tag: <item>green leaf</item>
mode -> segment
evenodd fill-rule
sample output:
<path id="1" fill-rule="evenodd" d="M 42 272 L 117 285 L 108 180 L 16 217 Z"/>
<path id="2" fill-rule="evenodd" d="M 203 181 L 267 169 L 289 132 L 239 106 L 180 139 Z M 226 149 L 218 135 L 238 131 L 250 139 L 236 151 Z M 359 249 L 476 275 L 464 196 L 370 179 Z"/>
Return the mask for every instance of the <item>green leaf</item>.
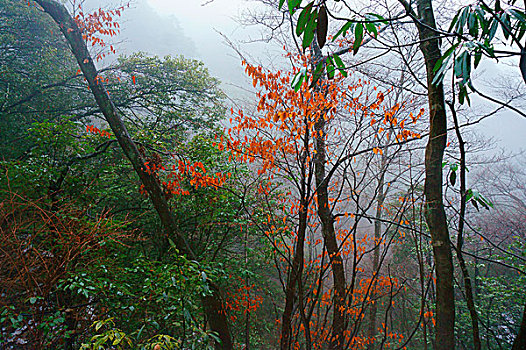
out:
<path id="1" fill-rule="evenodd" d="M 441 83 L 449 66 L 449 62 L 453 56 L 449 52 L 448 55 L 443 61 L 439 67 L 440 67 L 436 73 L 434 78 L 432 82 L 432 84 L 437 84 Z M 459 44 L 458 43 L 454 45 L 452 46 L 454 47 L 451 52 L 453 52 L 455 47 L 457 46 L 454 46 Z M 437 67 L 438 62 L 438 60 L 436 65 L 435 63 L 435 67 Z"/>
<path id="2" fill-rule="evenodd" d="M 171 248 L 175 250 L 175 254 L 178 254 L 178 250 L 176 245 L 172 239 L 170 238 L 168 238 L 168 241 Z"/>
<path id="3" fill-rule="evenodd" d="M 363 35 L 364 27 L 362 23 L 357 23 L 355 29 L 355 37 L 353 47 L 353 52 L 355 55 L 358 51 L 360 47 L 363 40 Z"/>
<path id="4" fill-rule="evenodd" d="M 139 331 L 137 335 L 137 338 L 140 338 L 140 336 L 145 328 L 146 326 L 146 324 L 143 324 L 141 328 L 140 327 Z"/>
<path id="5" fill-rule="evenodd" d="M 112 344 L 113 346 L 117 345 L 122 341 L 123 337 L 122 333 L 118 332 L 117 332 L 113 335 L 115 335 L 115 338 Z"/>
<path id="6" fill-rule="evenodd" d="M 478 43 L 479 47 L 486 52 L 486 53 L 489 57 L 493 58 L 495 57 L 494 52 L 493 46 L 489 43 L 488 39 L 486 38 L 483 44 L 482 43 Z"/>
<path id="7" fill-rule="evenodd" d="M 511 28 L 510 16 L 506 13 L 502 13 L 500 17 L 502 23 L 501 24 L 502 29 L 505 39 L 508 39 L 510 35 L 510 33 L 508 29 Z"/>
<path id="8" fill-rule="evenodd" d="M 319 10 L 318 13 L 318 18 L 316 26 L 316 32 L 318 44 L 321 49 L 325 44 L 327 35 L 328 27 L 328 19 L 326 7 L 322 5 Z"/>
<path id="9" fill-rule="evenodd" d="M 351 29 L 352 31 L 352 26 L 354 26 L 354 22 L 350 21 L 347 22 L 347 23 L 343 25 L 337 33 L 333 36 L 332 41 L 335 41 L 337 37 L 343 34 L 345 36 L 347 31 Z"/>
<path id="10" fill-rule="evenodd" d="M 489 31 L 487 40 L 490 42 L 492 41 L 497 31 L 498 27 L 498 21 L 492 18 L 490 21 L 491 21 L 491 25 Z"/>
<path id="11" fill-rule="evenodd" d="M 329 80 L 333 79 L 335 75 L 335 70 L 336 72 L 335 66 L 331 64 L 328 64 L 327 67 L 327 75 Z"/>
<path id="12" fill-rule="evenodd" d="M 477 37 L 479 28 L 477 14 L 474 12 L 470 12 L 468 20 L 469 32 L 473 37 Z"/>
<path id="13" fill-rule="evenodd" d="M 311 2 L 302 10 L 298 18 L 298 21 L 296 27 L 296 35 L 299 36 L 303 33 L 306 27 L 306 26 L 311 14 L 310 11 L 311 10 L 314 3 L 315 2 Z"/>
<path id="14" fill-rule="evenodd" d="M 481 195 L 480 194 L 478 200 L 488 211 L 490 206 L 492 209 L 494 206 L 492 202 L 483 196 Z"/>
<path id="15" fill-rule="evenodd" d="M 345 77 L 347 77 L 347 73 L 346 68 L 343 62 L 339 56 L 335 54 L 332 57 L 337 67 L 341 74 Z"/>
<path id="16" fill-rule="evenodd" d="M 302 0 L 288 0 L 288 7 L 290 15 L 293 15 L 297 7 L 300 5 L 301 1 Z"/>
<path id="17" fill-rule="evenodd" d="M 336 68 L 335 70 L 335 68 L 333 59 L 329 56 L 327 59 L 327 76 L 329 80 L 334 78 Z"/>
<path id="18" fill-rule="evenodd" d="M 510 9 L 508 12 L 519 21 L 523 24 L 526 25 L 526 14 L 523 12 L 516 9 Z"/>
<path id="19" fill-rule="evenodd" d="M 456 171 L 452 171 L 450 174 L 450 175 L 449 179 L 452 186 L 455 186 L 457 175 L 456 176 Z"/>
<path id="20" fill-rule="evenodd" d="M 370 21 L 369 22 L 365 22 L 365 26 L 367 31 L 372 34 L 376 38 L 378 34 L 377 23 L 371 21 L 376 21 L 378 18 L 373 14 L 366 14 L 365 17 L 366 21 Z"/>
<path id="21" fill-rule="evenodd" d="M 482 53 L 481 50 L 477 50 L 474 55 L 474 67 L 477 68 L 480 62 L 482 57 Z"/>
<path id="22" fill-rule="evenodd" d="M 464 59 L 466 52 L 467 51 L 464 51 L 456 57 L 454 63 L 454 73 L 457 78 L 461 78 L 462 76 L 462 63 Z"/>
<path id="23" fill-rule="evenodd" d="M 278 9 L 281 10 L 283 5 L 284 5 L 285 0 L 281 0 L 279 1 L 279 5 Z"/>
<path id="24" fill-rule="evenodd" d="M 457 47 L 458 47 L 459 43 L 455 43 L 457 44 L 452 45 L 437 61 L 434 67 L 433 71 L 436 72 L 441 66 L 443 61 L 453 53 Z"/>
<path id="25" fill-rule="evenodd" d="M 101 348 L 103 344 L 105 344 L 109 337 L 107 334 L 105 335 L 101 335 L 93 345 L 94 348 L 97 349 Z"/>
<path id="26" fill-rule="evenodd" d="M 291 86 L 296 92 L 299 91 L 300 88 L 302 83 L 303 83 L 305 77 L 305 73 L 304 69 L 302 69 L 295 75 L 292 81 Z"/>
<path id="27" fill-rule="evenodd" d="M 457 24 L 457 32 L 462 35 L 463 33 L 463 29 L 466 23 L 468 15 L 469 15 L 469 7 L 466 7 L 463 9 Z"/>
<path id="28" fill-rule="evenodd" d="M 480 7 L 481 6 L 476 6 L 475 8 L 475 12 L 476 14 L 482 30 L 485 31 L 487 27 L 487 22 L 485 19 L 485 14 Z"/>
<path id="29" fill-rule="evenodd" d="M 374 23 L 370 23 L 368 22 L 366 23 L 365 24 L 366 29 L 370 34 L 371 32 L 376 39 L 378 32 L 376 27 Z"/>
<path id="30" fill-rule="evenodd" d="M 453 28 L 454 28 L 459 18 L 460 14 L 462 10 L 459 10 L 456 14 L 452 20 L 448 29 L 448 32 L 451 32 Z"/>
<path id="31" fill-rule="evenodd" d="M 465 201 L 467 202 L 473 197 L 473 193 L 472 189 L 468 189 L 466 192 Z"/>
<path id="32" fill-rule="evenodd" d="M 317 12 L 312 12 L 311 17 L 310 15 L 309 20 L 303 35 L 302 47 L 305 49 L 310 46 L 314 38 L 314 36 L 316 25 L 316 20 L 318 15 Z"/>
<path id="33" fill-rule="evenodd" d="M 470 100 L 468 92 L 466 87 L 464 86 L 462 89 L 462 101 L 463 99 L 462 105 L 465 100 L 467 103 L 469 107 L 470 105 Z M 469 86 L 469 81 L 468 84 Z M 460 101 L 460 98 L 459 99 Z"/>
<path id="34" fill-rule="evenodd" d="M 366 13 L 365 18 L 367 18 L 371 19 L 375 18 L 380 21 L 380 23 L 384 24 L 388 24 L 388 20 L 386 19 L 382 16 L 378 14 L 374 13 Z"/>

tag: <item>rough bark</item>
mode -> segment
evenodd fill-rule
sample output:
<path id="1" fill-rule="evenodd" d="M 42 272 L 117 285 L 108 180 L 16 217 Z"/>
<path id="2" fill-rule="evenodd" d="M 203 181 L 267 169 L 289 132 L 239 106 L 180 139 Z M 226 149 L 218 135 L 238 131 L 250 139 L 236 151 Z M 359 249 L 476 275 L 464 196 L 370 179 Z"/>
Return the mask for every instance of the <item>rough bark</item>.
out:
<path id="1" fill-rule="evenodd" d="M 433 70 L 438 60 L 441 56 L 439 38 L 435 32 L 436 26 L 432 4 L 432 0 L 419 0 L 417 4 L 418 18 L 415 22 L 419 33 L 420 49 L 424 57 L 427 75 L 428 98 L 430 122 L 429 136 L 425 154 L 425 216 L 431 237 L 435 262 L 436 280 L 436 339 L 437 349 L 454 349 L 455 345 L 454 334 L 455 310 L 452 254 L 450 244 L 450 240 L 443 202 L 443 185 L 442 162 L 447 139 L 447 120 L 443 87 L 442 83 L 432 84 L 435 74 Z"/>
<path id="2" fill-rule="evenodd" d="M 195 256 L 184 236 L 177 233 L 177 226 L 161 187 L 155 177 L 148 173 L 144 167 L 145 161 L 128 132 L 124 123 L 118 114 L 117 110 L 102 82 L 97 80 L 98 73 L 91 56 L 83 39 L 82 34 L 75 21 L 63 5 L 53 0 L 37 0 L 37 2 L 55 21 L 69 44 L 72 51 L 99 107 L 115 136 L 124 153 L 129 160 L 145 188 L 166 232 L 167 236 L 173 238 L 179 251 L 195 260 Z M 203 297 L 202 302 L 211 329 L 218 333 L 221 343 L 216 343 L 216 349 L 232 349 L 232 343 L 225 314 L 219 292 L 216 286 L 211 285 L 212 295 Z"/>

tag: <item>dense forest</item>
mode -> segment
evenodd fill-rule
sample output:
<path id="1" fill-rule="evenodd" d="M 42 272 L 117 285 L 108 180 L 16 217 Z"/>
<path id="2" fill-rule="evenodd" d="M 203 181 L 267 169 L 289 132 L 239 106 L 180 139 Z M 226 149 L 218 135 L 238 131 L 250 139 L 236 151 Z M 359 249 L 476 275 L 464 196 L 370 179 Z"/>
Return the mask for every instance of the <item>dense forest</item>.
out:
<path id="1" fill-rule="evenodd" d="M 261 0 L 239 19 L 242 26 L 257 26 L 265 45 L 281 48 L 281 54 L 267 62 L 246 53 L 243 45 L 230 38 L 225 50 L 238 56 L 248 82 L 241 97 L 230 94 L 200 61 L 179 56 L 159 57 L 145 51 L 124 55 L 115 40 L 124 24 L 119 19 L 134 3 L 117 3 L 90 9 L 83 1 L 33 0 L 0 0 L 0 349 L 297 349 L 526 349 L 526 158 L 520 149 L 502 149 L 477 129 L 484 120 L 514 114 L 518 130 L 524 130 L 526 82 L 525 4 L 515 0 L 477 0 L 468 3 L 443 0 L 390 1 L 316 0 Z M 487 72 L 498 67 L 500 76 Z"/>

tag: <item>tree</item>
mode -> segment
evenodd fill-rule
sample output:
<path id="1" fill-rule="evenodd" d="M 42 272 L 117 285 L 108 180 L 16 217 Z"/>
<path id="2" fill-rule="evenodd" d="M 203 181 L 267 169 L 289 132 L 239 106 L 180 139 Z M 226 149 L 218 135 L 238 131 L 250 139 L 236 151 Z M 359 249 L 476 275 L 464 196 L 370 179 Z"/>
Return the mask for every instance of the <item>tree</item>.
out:
<path id="1" fill-rule="evenodd" d="M 426 149 L 426 185 L 424 190 L 427 202 L 425 208 L 427 221 L 433 242 L 437 279 L 437 337 L 444 348 L 453 348 L 455 316 L 452 254 L 447 222 L 443 201 L 442 161 L 447 139 L 447 120 L 443 87 L 440 77 L 444 70 L 439 70 L 444 59 L 440 51 L 440 38 L 431 1 L 418 1 L 415 12 L 410 3 L 401 0 L 406 15 L 413 20 L 420 39 L 420 50 L 424 58 L 427 80 L 426 86 L 429 106 L 430 121 L 428 145 Z M 288 9 L 291 16 L 298 9 L 303 8 L 295 26 L 297 35 L 303 35 L 302 48 L 310 47 L 315 35 L 325 43 L 328 25 L 325 0 L 316 5 L 312 2 L 301 8 L 301 1 L 287 1 Z M 356 54 L 364 42 L 364 34 L 369 33 L 376 38 L 378 34 L 377 23 L 387 23 L 386 19 L 378 15 L 367 15 L 347 20 L 335 37 L 345 33 L 349 30 L 354 30 L 354 43 L 348 47 L 327 56 L 327 60 L 335 65 L 340 70 L 346 69 L 338 55 L 352 51 Z M 461 103 L 466 95 L 465 86 L 468 80 L 470 65 L 468 55 L 466 51 L 455 60 L 456 76 L 464 79 L 460 87 L 460 97 Z M 458 15 L 453 24 L 461 31 L 466 23 L 469 11 L 467 7 L 460 17 L 460 22 L 456 23 Z M 470 29 L 474 33 L 477 26 L 477 16 L 472 13 Z M 522 24 L 518 19 L 517 32 L 520 37 Z M 489 26 L 485 26 L 484 35 L 488 35 L 491 30 Z M 506 36 L 510 35 L 510 29 L 504 24 Z M 388 20 L 397 21 L 402 13 Z M 481 48 L 479 47 L 477 63 L 481 56 Z M 500 19 L 496 18 L 493 25 L 496 29 L 497 23 Z M 520 11 L 512 13 L 521 18 Z M 286 1 L 280 1 L 279 8 L 283 6 Z M 448 56 L 453 52 L 454 48 L 448 51 Z M 502 18 L 510 19 L 508 14 Z M 483 19 L 483 14 L 479 20 Z"/>
<path id="2" fill-rule="evenodd" d="M 482 48 L 466 42 L 477 39 L 474 24 L 499 29 L 509 16 L 516 37 L 521 35 L 521 21 L 510 7 L 495 15 L 473 6 L 459 13 L 456 24 L 465 21 L 463 36 L 440 29 L 442 14 L 436 11 L 437 27 L 432 29 L 433 8 L 422 9 L 423 4 L 386 4 L 380 17 L 344 1 L 268 2 L 269 6 L 287 8 L 261 20 L 284 40 L 291 72 L 242 63 L 257 92 L 255 103 L 232 108 L 230 122 L 224 120 L 227 100 L 202 63 L 180 57 L 160 58 L 141 53 L 119 58 L 115 65 L 96 70 L 93 61 L 114 50 L 105 40 L 116 32 L 119 9 L 101 9 L 89 14 L 76 5 L 71 15 L 53 0 L 39 0 L 63 25 L 60 31 L 40 5 L 5 2 L 0 14 L 10 24 L 0 27 L 0 55 L 6 55 L 0 111 L 7 127 L 21 131 L 20 135 L 5 135 L 5 149 L 10 151 L 0 163 L 0 261 L 0 318 L 1 346 L 83 348 L 166 348 L 327 349 L 440 348 L 444 342 L 436 331 L 451 333 L 444 318 L 444 266 L 437 266 L 436 256 L 455 249 L 456 257 L 450 256 L 454 307 L 454 343 L 477 348 L 521 347 L 524 315 L 524 191 L 522 170 L 483 158 L 484 170 L 476 161 L 478 149 L 468 127 L 504 109 L 520 92 L 505 95 L 508 100 L 489 113 L 468 115 L 459 100 L 473 90 L 460 73 Z M 436 217 L 429 205 L 429 182 L 438 158 L 442 157 L 439 195 L 447 228 L 455 237 L 437 253 L 436 232 L 427 222 Z M 60 50 L 66 68 L 63 72 L 52 58 L 40 78 L 41 62 L 35 59 L 41 50 Z M 428 112 L 441 122 L 447 114 L 452 125 L 435 124 L 433 130 L 418 120 Z M 28 35 L 32 16 L 37 17 L 44 44 Z M 432 100 L 449 104 L 449 111 L 426 111 L 422 106 Z M 441 80 L 448 66 L 453 66 L 451 88 Z M 440 40 L 459 45 L 439 55 Z M 21 31 L 21 44 L 9 33 L 14 26 Z M 454 131 L 457 136 L 444 145 L 444 134 Z M 25 87 L 25 75 L 37 79 Z M 291 24 L 293 37 L 281 26 Z M 79 59 L 69 52 L 70 41 Z M 62 100 L 49 107 L 55 95 Z"/>
<path id="3" fill-rule="evenodd" d="M 443 179 L 442 168 L 443 156 L 447 141 L 447 120 L 443 87 L 441 83 L 434 85 L 435 73 L 434 69 L 441 55 L 439 40 L 435 34 L 436 26 L 432 2 L 427 0 L 422 0 L 417 3 L 418 22 L 415 20 L 421 42 L 420 49 L 424 57 L 427 77 L 428 100 L 429 106 L 429 135 L 425 159 L 426 179 L 424 190 L 426 199 L 425 210 L 426 219 L 431 235 L 435 261 L 437 306 L 436 311 L 436 336 L 438 348 L 451 349 L 455 347 L 454 327 L 455 323 L 455 313 L 453 271 L 453 265 L 450 240 L 446 216 L 443 203 Z M 408 14 L 414 12 L 408 4 L 404 4 Z"/>
<path id="4" fill-rule="evenodd" d="M 296 302 L 299 314 L 296 318 L 304 335 L 305 346 L 310 349 L 320 346 L 320 342 L 329 341 L 332 348 L 346 348 L 362 344 L 365 340 L 357 334 L 371 288 L 371 280 L 361 280 L 360 289 L 355 285 L 364 247 L 350 244 L 346 240 L 359 240 L 354 236 L 359 221 L 374 201 L 374 197 L 362 206 L 358 187 L 352 188 L 352 179 L 359 184 L 369 183 L 362 177 L 370 171 L 371 154 L 383 154 L 383 148 L 392 147 L 418 135 L 404 126 L 416 121 L 418 116 L 411 120 L 400 103 L 388 107 L 383 104 L 385 95 L 361 80 L 353 85 L 345 85 L 341 78 L 333 80 L 318 79 L 319 88 L 310 89 L 312 82 L 304 78 L 310 65 L 312 58 L 297 56 L 299 67 L 295 67 L 293 72 L 300 80 L 291 82 L 291 76 L 278 71 L 274 73 L 245 63 L 247 74 L 252 77 L 253 85 L 263 87 L 259 93 L 258 114 L 246 114 L 242 111 L 234 112 L 233 126 L 229 131 L 226 146 L 238 160 L 258 163 L 258 173 L 268 173 L 270 178 L 278 177 L 295 188 L 289 194 L 290 198 L 284 202 L 283 227 L 274 225 L 266 232 L 286 267 L 286 277 L 284 281 L 285 305 L 281 320 L 281 349 L 288 349 L 294 344 L 293 335 L 296 331 L 294 311 Z M 378 149 L 372 127 L 377 122 L 391 132 L 391 142 Z M 315 321 L 315 309 L 320 307 L 332 309 L 333 323 L 328 329 L 325 320 Z M 354 261 L 351 266 L 352 276 L 349 281 L 344 271 L 344 258 L 352 252 Z M 305 249 L 315 241 L 323 244 L 322 251 L 310 258 Z M 333 286 L 324 293 L 325 270 L 331 266 Z M 355 217 L 356 222 L 347 229 L 339 225 L 340 217 Z M 352 165 L 357 158 L 363 159 L 359 172 Z M 327 67 L 329 77 L 334 77 L 334 68 Z M 316 218 L 321 224 L 318 240 Z M 285 207 L 290 207 L 290 214 L 286 214 Z M 354 306 L 363 302 L 362 308 Z M 385 128 L 378 127 L 380 134 Z M 356 199 L 356 208 L 351 206 Z M 357 213 L 349 215 L 354 209 Z M 312 71 L 317 69 L 314 63 Z"/>
<path id="5" fill-rule="evenodd" d="M 0 4 L 0 16 L 2 23 L 0 30 L 0 42 L 2 46 L 0 53 L 0 71 L 2 77 L 0 81 L 0 127 L 10 132 L 3 132 L 0 137 L 0 143 L 2 158 L 15 158 L 23 155 L 30 147 L 21 141 L 29 125 L 34 122 L 41 122 L 45 120 L 55 120 L 69 111 L 73 110 L 85 101 L 83 89 L 67 89 L 74 84 L 77 69 L 71 55 L 66 49 L 66 45 L 57 32 L 53 30 L 53 22 L 41 14 L 35 7 L 19 1 L 3 0 Z M 40 60 L 34 60 L 34 55 L 37 51 L 40 56 Z"/>
<path id="6" fill-rule="evenodd" d="M 177 247 L 182 254 L 195 258 L 193 252 L 185 238 L 178 234 L 177 228 L 162 189 L 156 178 L 149 173 L 144 166 L 146 162 L 131 138 L 113 102 L 103 84 L 98 78 L 98 72 L 88 51 L 81 31 L 76 22 L 62 5 L 50 0 L 38 0 L 37 2 L 55 21 L 68 42 L 80 68 L 89 85 L 95 99 L 100 109 L 113 132 L 117 140 L 142 182 L 157 212 L 166 231 L 167 236 L 174 237 Z M 211 284 L 211 294 L 203 296 L 203 304 L 206 311 L 211 329 L 217 332 L 221 341 L 216 343 L 217 348 L 231 349 L 232 345 L 227 321 L 225 316 L 217 287 Z"/>

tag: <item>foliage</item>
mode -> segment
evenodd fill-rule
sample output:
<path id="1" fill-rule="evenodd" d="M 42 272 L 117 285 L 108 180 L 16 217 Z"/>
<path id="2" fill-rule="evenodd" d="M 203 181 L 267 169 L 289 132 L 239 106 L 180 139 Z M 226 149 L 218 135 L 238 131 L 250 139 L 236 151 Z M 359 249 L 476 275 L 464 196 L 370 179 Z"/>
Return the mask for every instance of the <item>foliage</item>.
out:
<path id="1" fill-rule="evenodd" d="M 447 49 L 435 66 L 436 75 L 433 82 L 441 82 L 451 65 L 454 75 L 458 81 L 459 89 L 459 101 L 462 105 L 466 100 L 469 104 L 468 87 L 474 91 L 471 76 L 472 68 L 476 70 L 483 56 L 496 60 L 503 54 L 499 44 L 514 46 L 524 51 L 521 41 L 526 31 L 526 16 L 525 9 L 515 5 L 516 1 L 511 0 L 506 8 L 502 8 L 500 0 L 495 2 L 493 7 L 482 1 L 461 7 L 451 21 L 449 27 L 448 32 L 452 34 L 453 38 L 451 46 Z M 522 66 L 526 61 L 524 52 L 514 53 L 521 57 L 521 70 L 524 78 L 526 72 Z M 502 32 L 503 39 L 498 34 L 498 28 Z"/>
<path id="2" fill-rule="evenodd" d="M 97 310 L 105 310 L 101 316 L 111 317 L 111 325 L 108 332 L 91 337 L 90 343 L 94 346 L 98 342 L 108 341 L 120 333 L 122 342 L 125 339 L 141 344 L 150 342 L 157 334 L 168 334 L 176 338 L 178 343 L 185 347 L 197 342 L 207 343 L 211 335 L 200 328 L 199 315 L 200 311 L 199 297 L 210 293 L 208 279 L 217 279 L 223 275 L 222 269 L 203 267 L 197 261 L 189 261 L 184 257 L 176 255 L 164 262 L 154 261 L 140 255 L 132 258 L 123 249 L 117 249 L 99 264 L 94 264 L 79 270 L 60 283 L 60 288 L 73 291 L 85 296 L 87 300 L 97 300 Z M 109 320 L 103 319 L 103 323 L 94 323 L 95 332 Z M 122 330 L 115 329 L 115 323 L 119 325 Z"/>
<path id="3" fill-rule="evenodd" d="M 94 263 L 104 253 L 107 245 L 126 239 L 127 234 L 123 233 L 127 223 L 114 222 L 104 214 L 93 220 L 88 219 L 86 212 L 77 208 L 75 203 L 63 203 L 52 210 L 48 208 L 45 202 L 24 197 L 13 192 L 5 192 L 1 193 L 0 212 L 0 235 L 1 245 L 0 260 L 2 267 L 0 288 L 4 291 L 1 296 L 3 345 L 24 344 L 28 343 L 35 346 L 46 347 L 56 346 L 73 333 L 66 323 L 67 308 L 74 307 L 76 301 L 74 297 L 62 295 L 57 288 L 58 281 L 77 270 L 78 266 Z"/>
<path id="4" fill-rule="evenodd" d="M 0 133 L 0 153 L 3 158 L 17 157 L 23 154 L 32 145 L 23 136 L 31 123 L 46 120 L 55 120 L 67 111 L 72 111 L 82 107 L 85 94 L 72 83 L 69 79 L 77 74 L 75 63 L 67 49 L 66 44 L 58 31 L 53 29 L 53 24 L 48 17 L 35 7 L 23 2 L 11 0 L 1 0 L 0 5 L 0 20 L 2 24 L 0 30 L 0 63 L 0 128 L 5 131 L 10 131 Z M 38 59 L 33 58 L 38 55 Z"/>
<path id="5" fill-rule="evenodd" d="M 132 169 L 113 132 L 109 128 L 57 27 L 35 6 L 8 0 L 0 0 L 0 59 L 0 128 L 7 131 L 0 138 L 0 348 L 130 349 L 210 349 L 219 347 L 220 332 L 211 331 L 212 323 L 206 300 L 213 295 L 224 311 L 235 349 L 326 349 L 428 348 L 435 345 L 438 328 L 437 284 L 430 230 L 424 219 L 421 156 L 420 119 L 425 112 L 401 86 L 376 86 L 342 60 L 345 53 L 368 54 L 362 46 L 376 37 L 388 42 L 392 36 L 380 34 L 391 24 L 406 17 L 415 19 L 410 3 L 402 14 L 386 17 L 357 10 L 347 19 L 336 14 L 330 1 L 279 0 L 276 5 L 293 26 L 299 53 L 284 55 L 292 64 L 291 71 L 272 70 L 242 62 L 256 92 L 254 111 L 246 104 L 232 108 L 229 122 L 225 120 L 227 98 L 202 62 L 181 57 L 158 57 L 140 53 L 119 57 L 115 65 L 98 70 L 96 82 L 104 85 L 143 161 Z M 508 347 L 516 337 L 524 304 L 524 229 L 520 210 L 507 210 L 491 195 L 474 190 L 485 187 L 475 182 L 461 197 L 479 210 L 459 219 L 457 199 L 445 203 L 450 232 L 456 230 L 455 220 L 465 220 L 465 256 L 472 279 L 481 337 L 487 348 Z M 500 30 L 506 42 L 519 48 L 525 31 L 524 11 L 512 1 L 503 9 L 498 1 L 489 5 L 482 2 L 461 7 L 446 33 L 452 44 L 435 66 L 435 83 L 441 81 L 451 65 L 461 88 L 461 102 L 466 99 L 472 71 L 484 56 L 499 58 Z M 89 13 L 75 3 L 72 15 L 96 60 L 116 51 L 107 40 L 119 31 L 118 18 L 126 6 Z M 462 284 L 455 286 L 457 344 L 471 344 L 473 327 Z M 135 169 L 143 167 L 158 188 L 176 230 L 165 230 Z M 458 159 L 442 164 L 449 182 L 445 193 L 457 195 Z M 520 208 L 524 201 L 505 185 L 498 190 Z M 176 249 L 179 238 L 187 242 L 187 256 Z M 507 214 L 497 219 L 488 217 L 497 211 Z M 485 219 L 503 226 L 483 226 Z"/>
<path id="6" fill-rule="evenodd" d="M 354 197 L 347 188 L 345 170 L 358 158 L 361 167 L 369 168 L 374 156 L 381 156 L 384 151 L 376 139 L 365 134 L 391 138 L 392 144 L 419 137 L 417 133 L 405 128 L 421 117 L 405 112 L 403 103 L 388 104 L 384 101 L 389 91 L 383 92 L 361 80 L 349 83 L 341 78 L 319 81 L 317 90 L 309 88 L 312 83 L 304 79 L 291 84 L 298 72 L 307 71 L 310 57 L 301 56 L 295 61 L 299 66 L 289 73 L 267 71 L 244 62 L 255 87 L 259 87 L 257 112 L 252 114 L 231 110 L 233 116 L 226 140 L 221 139 L 217 147 L 228 149 L 236 161 L 256 164 L 259 175 L 264 176 L 269 180 L 269 184 L 258 189 L 262 196 L 276 196 L 273 191 L 281 186 L 289 189 L 285 196 L 278 195 L 280 210 L 268 215 L 265 234 L 273 246 L 277 270 L 288 279 L 284 289 L 288 303 L 295 303 L 289 298 L 302 298 L 292 317 L 293 345 L 320 348 L 332 338 L 326 316 L 335 308 L 335 286 L 328 281 L 327 271 L 331 265 L 334 273 L 333 254 L 340 255 L 344 260 L 358 259 L 353 266 L 344 308 L 348 325 L 343 342 L 347 347 L 360 348 L 372 340 L 359 331 L 362 324 L 361 319 L 371 303 L 371 294 L 386 294 L 399 288 L 397 279 L 390 276 L 376 276 L 369 278 L 357 273 L 362 270 L 359 265 L 365 254 L 368 239 L 357 231 L 361 208 L 353 206 Z M 315 214 L 321 206 L 329 206 L 332 213 L 346 219 L 334 218 L 336 229 L 334 238 L 338 246 L 337 253 L 329 252 L 327 248 L 329 238 L 316 236 L 321 224 Z M 320 161 L 316 156 L 322 152 L 328 155 L 322 162 L 327 164 L 327 180 L 330 196 L 327 203 L 320 203 L 320 185 L 313 182 L 313 174 L 319 171 L 316 167 Z M 280 326 L 283 332 L 288 311 L 285 305 Z M 399 336 L 383 327 L 386 337 L 395 339 Z M 297 258 L 305 271 L 295 270 Z M 290 285 L 298 283 L 299 296 Z M 309 247 L 310 253 L 302 255 L 303 246 Z M 364 205 L 375 200 L 373 194 Z M 320 139 L 326 144 L 320 150 Z M 361 132 L 355 139 L 356 129 Z M 322 123 L 326 123 L 323 129 L 318 126 Z M 358 192 L 359 188 L 354 188 L 352 193 Z"/>

